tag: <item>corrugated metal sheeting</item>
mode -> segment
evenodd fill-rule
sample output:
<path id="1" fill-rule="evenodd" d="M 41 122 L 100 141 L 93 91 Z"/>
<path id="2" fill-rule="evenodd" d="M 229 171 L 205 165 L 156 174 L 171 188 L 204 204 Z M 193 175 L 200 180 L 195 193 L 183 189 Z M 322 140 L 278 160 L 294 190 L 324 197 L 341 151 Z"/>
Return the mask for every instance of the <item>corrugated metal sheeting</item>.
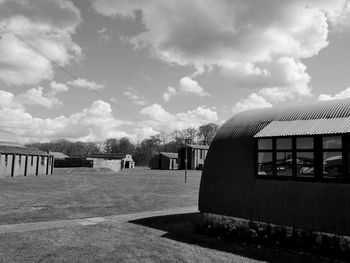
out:
<path id="1" fill-rule="evenodd" d="M 286 136 L 307 135 L 330 134 L 350 133 L 350 117 L 345 117 L 343 118 L 315 119 L 311 120 L 304 120 L 282 121 L 273 121 L 253 137 L 259 138 L 264 137 Z"/>
<path id="2" fill-rule="evenodd" d="M 329 101 L 308 105 L 297 105 L 293 107 L 263 109 L 244 112 L 235 116 L 222 125 L 214 139 L 208 152 L 202 175 L 199 197 L 199 211 L 204 212 L 244 218 L 278 224 L 287 225 L 327 232 L 350 235 L 350 184 L 281 180 L 259 179 L 255 177 L 255 153 L 254 136 L 272 122 L 326 119 L 343 118 L 350 118 L 350 99 L 345 100 Z M 339 129 L 335 124 L 334 128 Z M 330 129 L 330 124 L 326 124 Z"/>
<path id="3" fill-rule="evenodd" d="M 48 156 L 53 156 L 50 154 L 35 148 L 20 147 L 14 146 L 1 146 L 0 144 L 0 154 L 10 154 L 25 155 L 29 155 Z"/>

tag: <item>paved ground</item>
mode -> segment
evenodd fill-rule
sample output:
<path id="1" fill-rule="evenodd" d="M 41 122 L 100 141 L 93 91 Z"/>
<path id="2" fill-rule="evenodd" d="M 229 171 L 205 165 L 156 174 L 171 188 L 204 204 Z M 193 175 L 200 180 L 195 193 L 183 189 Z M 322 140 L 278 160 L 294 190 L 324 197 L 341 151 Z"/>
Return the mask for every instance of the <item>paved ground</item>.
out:
<path id="1" fill-rule="evenodd" d="M 118 215 L 101 217 L 96 217 L 80 219 L 50 221 L 27 223 L 0 225 L 0 234 L 11 233 L 17 233 L 33 231 L 41 230 L 45 230 L 58 228 L 79 226 L 96 225 L 102 223 L 124 223 L 129 221 L 134 220 L 151 217 L 160 216 L 180 214 L 193 213 L 198 212 L 197 206 L 193 206 L 189 207 L 179 208 L 174 208 L 165 210 L 134 213 Z"/>

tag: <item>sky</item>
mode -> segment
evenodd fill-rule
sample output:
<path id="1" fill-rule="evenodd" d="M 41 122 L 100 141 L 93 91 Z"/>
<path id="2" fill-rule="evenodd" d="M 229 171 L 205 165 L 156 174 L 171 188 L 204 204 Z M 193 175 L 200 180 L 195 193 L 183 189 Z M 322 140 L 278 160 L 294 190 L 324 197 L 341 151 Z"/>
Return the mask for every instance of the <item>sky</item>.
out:
<path id="1" fill-rule="evenodd" d="M 52 141 L 61 138 L 76 141 L 101 141 L 107 138 L 118 138 L 126 136 L 136 142 L 163 131 L 168 133 L 212 122 L 220 125 L 236 114 L 245 110 L 284 106 L 350 97 L 350 2 L 345 0 L 328 1 L 324 0 L 219 0 L 147 0 L 0 0 L 0 140 L 11 140 L 23 143 Z"/>

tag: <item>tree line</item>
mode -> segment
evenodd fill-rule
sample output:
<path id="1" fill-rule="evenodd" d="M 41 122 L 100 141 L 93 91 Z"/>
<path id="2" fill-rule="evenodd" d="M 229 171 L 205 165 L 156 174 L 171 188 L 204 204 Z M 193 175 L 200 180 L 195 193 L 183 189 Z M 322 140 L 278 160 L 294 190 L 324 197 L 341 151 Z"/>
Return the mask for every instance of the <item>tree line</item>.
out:
<path id="1" fill-rule="evenodd" d="M 87 142 L 72 142 L 68 140 L 62 139 L 44 143 L 34 143 L 26 145 L 29 147 L 34 147 L 44 151 L 61 152 L 71 157 L 86 157 L 93 154 L 102 153 L 123 153 L 133 155 L 133 158 L 137 165 L 147 165 L 151 157 L 158 152 L 176 152 L 187 143 L 188 144 L 193 144 L 210 145 L 218 129 L 218 125 L 213 123 L 209 123 L 196 128 L 189 128 L 179 131 L 177 130 L 171 133 L 160 132 L 160 133 L 145 139 L 138 143 L 132 143 L 128 137 L 118 138 L 109 138 L 104 141 L 99 143 Z"/>

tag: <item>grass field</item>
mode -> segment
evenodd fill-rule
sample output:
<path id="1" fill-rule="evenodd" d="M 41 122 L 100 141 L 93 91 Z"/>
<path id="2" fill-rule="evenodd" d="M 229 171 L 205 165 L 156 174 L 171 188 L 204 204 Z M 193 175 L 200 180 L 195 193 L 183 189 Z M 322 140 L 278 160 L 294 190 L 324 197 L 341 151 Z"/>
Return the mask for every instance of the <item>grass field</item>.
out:
<path id="1" fill-rule="evenodd" d="M 199 213 L 189 213 L 160 216 L 150 216 L 150 211 L 193 206 L 197 205 L 201 171 L 188 171 L 188 182 L 184 184 L 184 171 L 161 171 L 138 168 L 131 170 L 125 170 L 118 174 L 98 172 L 86 169 L 56 170 L 56 175 L 25 178 L 0 179 L 0 225 L 20 223 L 49 221 L 115 215 L 113 220 L 106 220 L 94 225 L 71 225 L 54 229 L 44 229 L 32 231 L 22 231 L 8 232 L 0 234 L 0 262 L 196 262 L 334 262 L 333 260 L 300 251 L 265 247 L 240 243 L 233 243 L 196 233 L 193 222 L 199 217 Z M 143 213 L 135 219 L 128 219 L 129 216 L 140 215 L 139 211 Z"/>
<path id="2" fill-rule="evenodd" d="M 80 218 L 120 214 L 143 211 L 158 210 L 176 207 L 192 206 L 197 204 L 201 171 L 188 171 L 188 179 L 185 185 L 184 180 L 184 171 L 170 171 L 152 170 L 145 168 L 137 168 L 122 171 L 118 173 L 93 173 L 86 169 L 56 169 L 55 174 L 50 176 L 24 177 L 0 179 L 0 224 L 7 224 L 65 219 Z"/>

